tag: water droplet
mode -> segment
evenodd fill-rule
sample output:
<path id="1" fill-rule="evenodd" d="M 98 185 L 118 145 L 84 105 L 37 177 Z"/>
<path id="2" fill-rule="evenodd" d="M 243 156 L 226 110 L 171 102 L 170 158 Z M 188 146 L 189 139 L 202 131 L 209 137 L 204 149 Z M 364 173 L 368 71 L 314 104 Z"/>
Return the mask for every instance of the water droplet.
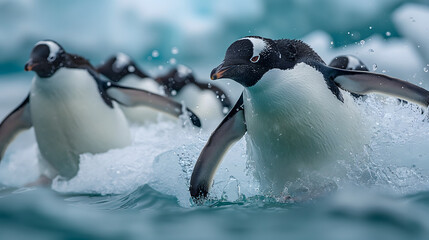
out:
<path id="1" fill-rule="evenodd" d="M 224 113 L 222 114 L 227 114 L 229 109 L 227 107 L 223 107 L 222 112 Z"/>
<path id="2" fill-rule="evenodd" d="M 133 72 L 135 71 L 135 67 L 130 65 L 129 67 L 128 65 L 128 72 L 132 73 Z"/>
<path id="3" fill-rule="evenodd" d="M 350 35 L 350 32 L 347 32 L 348 35 Z"/>
<path id="4" fill-rule="evenodd" d="M 425 67 L 423 68 L 424 72 L 429 72 L 429 71 L 428 67 Z"/>
<path id="5" fill-rule="evenodd" d="M 384 34 L 388 37 L 392 36 L 391 35 L 391 32 L 388 31 Z"/>
<path id="6" fill-rule="evenodd" d="M 369 53 L 371 54 L 375 52 L 374 49 L 369 49 Z"/>
<path id="7" fill-rule="evenodd" d="M 152 53 L 152 57 L 156 58 L 159 57 L 159 52 L 157 50 L 153 50 Z"/>
<path id="8" fill-rule="evenodd" d="M 377 70 L 378 67 L 377 64 L 373 64 L 372 68 L 374 72 L 376 70 Z"/>
<path id="9" fill-rule="evenodd" d="M 372 26 L 369 26 L 369 29 L 372 30 Z"/>
<path id="10" fill-rule="evenodd" d="M 383 68 L 382 73 L 386 73 L 386 69 L 385 71 Z"/>
<path id="11" fill-rule="evenodd" d="M 171 50 L 171 53 L 175 55 L 179 53 L 179 51 L 177 47 L 173 47 Z"/>
<path id="12" fill-rule="evenodd" d="M 173 65 L 176 64 L 176 59 L 174 58 L 170 58 L 169 63 Z"/>
<path id="13" fill-rule="evenodd" d="M 365 43 L 365 40 L 361 40 L 360 43 L 362 45 L 366 44 Z"/>
<path id="14" fill-rule="evenodd" d="M 329 43 L 332 45 L 335 43 L 332 41 Z"/>
<path id="15" fill-rule="evenodd" d="M 164 67 L 161 65 L 159 65 L 158 68 L 159 70 L 163 70 Z"/>
<path id="16" fill-rule="evenodd" d="M 207 85 L 210 90 L 211 86 L 212 88 L 211 83 L 208 83 Z"/>
<path id="17" fill-rule="evenodd" d="M 171 93 L 172 96 L 176 96 L 177 95 L 177 91 L 176 90 L 172 90 Z"/>

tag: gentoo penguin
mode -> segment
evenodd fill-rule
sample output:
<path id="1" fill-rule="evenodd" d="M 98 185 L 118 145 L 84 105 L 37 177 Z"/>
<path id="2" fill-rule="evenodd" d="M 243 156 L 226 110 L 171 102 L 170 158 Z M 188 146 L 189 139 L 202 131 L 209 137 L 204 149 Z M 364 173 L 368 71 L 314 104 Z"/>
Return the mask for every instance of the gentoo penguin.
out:
<path id="1" fill-rule="evenodd" d="M 360 150 L 367 140 L 361 126 L 361 116 L 352 98 L 346 91 L 361 94 L 376 92 L 396 96 L 427 107 L 429 103 L 429 91 L 398 79 L 380 74 L 335 68 L 326 65 L 316 52 L 302 41 L 285 39 L 275 40 L 259 37 L 246 37 L 236 41 L 228 48 L 223 62 L 211 72 L 211 79 L 230 78 L 244 86 L 244 91 L 235 105 L 211 135 L 199 156 L 193 171 L 190 183 L 190 193 L 193 198 L 206 197 L 211 186 L 214 174 L 228 148 L 247 133 L 246 139 L 249 162 L 254 165 L 255 175 L 260 182 L 262 188 L 275 195 L 281 194 L 286 183 L 300 177 L 302 171 L 317 171 L 335 160 L 350 158 L 349 154 Z"/>
<path id="2" fill-rule="evenodd" d="M 231 107 L 231 102 L 225 92 L 218 87 L 208 83 L 204 83 L 197 81 L 191 69 L 183 65 L 177 65 L 177 67 L 172 69 L 164 75 L 156 77 L 155 80 L 163 86 L 167 95 L 180 102 L 182 101 L 200 117 L 200 118 L 208 120 L 225 116 Z"/>
<path id="3" fill-rule="evenodd" d="M 329 66 L 332 67 L 350 70 L 367 71 L 369 71 L 365 64 L 358 58 L 352 55 L 343 55 L 335 57 L 330 63 Z M 353 93 L 350 94 L 355 98 L 364 97 L 364 95 Z"/>
<path id="4" fill-rule="evenodd" d="M 138 68 L 134 61 L 127 55 L 123 53 L 117 53 L 116 55 L 111 57 L 101 65 L 96 68 L 97 71 L 106 77 L 111 81 L 121 86 L 130 87 L 144 90 L 158 94 L 164 94 L 163 90 L 161 86 L 144 72 Z M 160 112 L 151 108 L 142 106 L 138 107 L 134 107 L 120 106 L 130 123 L 143 124 L 151 122 L 156 122 L 159 118 L 159 114 Z"/>
<path id="5" fill-rule="evenodd" d="M 29 61 L 25 65 L 25 71 L 34 71 L 36 75 L 33 80 L 29 94 L 23 102 L 4 119 L 0 126 L 0 159 L 2 158 L 8 145 L 20 131 L 33 127 L 38 145 L 40 156 L 41 173 L 51 179 L 58 175 L 69 179 L 76 175 L 79 165 L 79 155 L 83 153 L 101 153 L 113 148 L 121 148 L 131 144 L 131 139 L 128 124 L 124 115 L 118 105 L 132 106 L 143 105 L 152 107 L 177 117 L 182 114 L 182 105 L 162 96 L 145 91 L 124 87 L 99 79 L 98 75 L 95 70 L 87 60 L 79 56 L 67 53 L 59 44 L 51 40 L 39 41 L 32 50 Z M 200 126 L 199 119 L 188 109 L 188 113 L 194 125 Z"/>
<path id="6" fill-rule="evenodd" d="M 179 65 L 165 74 L 152 79 L 138 67 L 130 57 L 122 53 L 120 53 L 110 58 L 103 64 L 97 67 L 97 71 L 105 76 L 112 81 L 122 86 L 138 88 L 157 93 L 163 93 L 179 102 L 183 102 L 191 109 L 202 119 L 222 118 L 231 107 L 231 102 L 225 93 L 219 88 L 210 84 L 201 83 L 196 80 L 191 69 L 183 65 Z M 135 122 L 143 123 L 141 119 L 146 119 L 149 117 L 144 117 L 147 113 L 140 113 L 141 109 L 124 110 L 128 118 Z"/>

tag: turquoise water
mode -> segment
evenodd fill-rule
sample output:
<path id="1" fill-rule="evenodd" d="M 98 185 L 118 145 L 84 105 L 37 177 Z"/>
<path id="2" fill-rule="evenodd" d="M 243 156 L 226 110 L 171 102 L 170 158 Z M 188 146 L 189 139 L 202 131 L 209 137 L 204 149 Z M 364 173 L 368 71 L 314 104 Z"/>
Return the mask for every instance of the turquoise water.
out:
<path id="1" fill-rule="evenodd" d="M 101 196 L 97 195 L 65 195 L 56 193 L 48 189 L 2 189 L 0 195 L 0 239 L 286 239 L 426 239 L 429 235 L 428 217 L 429 209 L 429 191 L 424 191 L 414 194 L 394 197 L 368 194 L 364 192 L 356 193 L 336 193 L 327 197 L 302 203 L 280 203 L 273 199 L 261 196 L 235 202 L 214 201 L 204 206 L 185 208 L 179 205 L 176 198 L 159 192 L 146 185 L 126 194 Z"/>

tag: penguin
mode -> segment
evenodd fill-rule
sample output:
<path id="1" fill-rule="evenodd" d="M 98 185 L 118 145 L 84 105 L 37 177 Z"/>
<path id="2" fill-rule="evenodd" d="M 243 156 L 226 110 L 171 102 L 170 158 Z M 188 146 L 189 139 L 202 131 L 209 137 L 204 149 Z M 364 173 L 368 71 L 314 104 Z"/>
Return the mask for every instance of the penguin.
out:
<path id="1" fill-rule="evenodd" d="M 222 119 L 228 112 L 231 107 L 231 102 L 228 96 L 221 88 L 209 83 L 203 83 L 197 80 L 194 75 L 192 70 L 186 66 L 182 65 L 177 65 L 177 67 L 172 69 L 164 75 L 155 78 L 164 88 L 166 94 L 176 100 L 176 101 L 183 102 L 199 116 L 203 119 L 207 120 L 219 118 Z"/>
<path id="2" fill-rule="evenodd" d="M 178 117 L 184 110 L 182 105 L 167 98 L 147 91 L 124 87 L 100 79 L 98 74 L 88 60 L 75 54 L 67 53 L 62 46 L 52 40 L 47 40 L 36 43 L 31 52 L 29 61 L 25 64 L 25 71 L 35 71 L 30 92 L 23 102 L 0 123 L 0 161 L 3 156 L 8 145 L 19 132 L 33 127 L 38 145 L 41 175 L 51 179 L 58 176 L 68 179 L 72 178 L 77 174 L 79 167 L 79 155 L 83 153 L 101 153 L 113 148 L 122 148 L 131 144 L 131 138 L 128 123 L 119 105 L 130 106 L 148 106 Z M 200 127 L 201 123 L 196 115 L 186 108 L 188 115 L 194 125 Z"/>
<path id="3" fill-rule="evenodd" d="M 330 62 L 329 66 L 331 67 L 344 69 L 349 70 L 368 71 L 370 70 L 367 67 L 360 59 L 355 56 L 351 55 L 341 55 L 336 57 Z"/>
<path id="4" fill-rule="evenodd" d="M 369 71 L 367 67 L 360 59 L 355 56 L 351 55 L 342 55 L 336 57 L 330 62 L 329 66 L 337 68 L 345 69 L 350 70 Z M 358 98 L 362 98 L 366 96 L 364 95 L 354 93 L 350 93 L 353 97 Z"/>
<path id="5" fill-rule="evenodd" d="M 201 119 L 208 120 L 215 118 L 222 119 L 230 109 L 231 103 L 226 93 L 218 87 L 211 84 L 204 84 L 196 80 L 191 69 L 183 65 L 178 65 L 167 73 L 151 79 L 147 74 L 142 71 L 129 56 L 119 52 L 117 55 L 110 58 L 103 64 L 97 67 L 97 71 L 112 81 L 120 85 L 142 89 L 149 91 L 155 92 L 159 94 L 164 93 L 168 96 L 179 102 L 183 102 L 198 115 Z M 129 119 L 133 122 L 144 123 L 141 119 L 148 119 L 146 112 L 141 114 L 141 109 L 133 109 L 130 111 L 124 111 Z"/>
<path id="6" fill-rule="evenodd" d="M 274 40 L 257 36 L 251 36 L 234 41 L 227 50 L 223 62 L 211 71 L 211 80 L 229 78 L 241 84 L 244 90 L 235 105 L 210 136 L 199 156 L 193 170 L 190 182 L 190 193 L 194 200 L 203 199 L 207 197 L 215 172 L 227 150 L 246 134 L 248 162 L 253 165 L 255 176 L 260 183 L 261 189 L 275 195 L 281 195 L 287 182 L 293 181 L 300 177 L 302 172 L 311 171 L 330 171 L 329 164 L 336 160 L 350 158 L 349 154 L 359 152 L 368 140 L 368 134 L 363 131 L 361 116 L 352 97 L 348 93 L 366 94 L 370 92 L 392 95 L 427 107 L 429 103 L 429 91 L 399 79 L 380 74 L 363 71 L 343 69 L 327 66 L 321 58 L 310 46 L 299 40 L 282 39 Z"/>
<path id="7" fill-rule="evenodd" d="M 153 79 L 140 69 L 139 69 L 134 61 L 127 55 L 123 53 L 117 53 L 116 55 L 111 57 L 103 64 L 96 67 L 97 72 L 108 78 L 108 80 L 121 86 L 130 87 L 144 90 L 158 94 L 164 95 L 164 91 L 160 84 Z M 143 106 L 133 107 L 121 106 L 124 113 L 131 124 L 138 124 L 140 125 L 148 123 L 153 123 L 158 121 L 160 112 L 152 108 Z M 174 119 L 162 113 L 162 118 L 167 119 Z"/>

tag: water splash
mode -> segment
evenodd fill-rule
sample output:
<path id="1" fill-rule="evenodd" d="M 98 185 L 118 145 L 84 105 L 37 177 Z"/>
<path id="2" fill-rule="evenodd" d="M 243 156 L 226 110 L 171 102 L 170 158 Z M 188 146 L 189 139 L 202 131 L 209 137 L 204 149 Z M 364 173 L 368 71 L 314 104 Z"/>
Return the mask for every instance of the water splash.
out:
<path id="1" fill-rule="evenodd" d="M 371 129 L 373 133 L 365 152 L 355 155 L 336 163 L 329 175 L 318 172 L 307 172 L 304 177 L 285 185 L 285 196 L 271 196 L 281 202 L 305 200 L 353 186 L 361 188 L 369 188 L 401 194 L 410 194 L 426 188 L 429 182 L 429 164 L 426 160 L 429 156 L 429 147 L 427 143 L 429 136 L 429 124 L 426 116 L 418 106 L 399 102 L 393 98 L 387 98 L 371 95 L 364 101 L 360 99 L 357 103 L 366 121 L 374 123 Z M 64 193 L 112 194 L 121 194 L 130 192 L 146 184 L 162 194 L 174 196 L 182 207 L 192 206 L 188 190 L 190 178 L 195 162 L 202 148 L 210 135 L 210 132 L 197 130 L 188 125 L 164 121 L 154 124 L 132 128 L 134 139 L 132 146 L 121 149 L 114 149 L 102 154 L 85 154 L 81 156 L 80 170 L 75 178 L 65 181 L 59 178 L 54 180 L 52 187 L 56 191 Z M 230 149 L 216 173 L 210 195 L 212 202 L 229 202 L 242 203 L 254 198 L 262 197 L 259 185 L 253 175 L 253 165 L 247 162 L 245 137 Z M 23 164 L 28 159 L 37 159 L 35 145 L 20 152 L 10 154 L 0 166 L 1 183 L 9 186 L 14 181 L 20 185 L 27 179 L 23 175 L 34 176 L 38 174 L 35 164 Z M 18 175 L 20 171 L 26 172 Z"/>

